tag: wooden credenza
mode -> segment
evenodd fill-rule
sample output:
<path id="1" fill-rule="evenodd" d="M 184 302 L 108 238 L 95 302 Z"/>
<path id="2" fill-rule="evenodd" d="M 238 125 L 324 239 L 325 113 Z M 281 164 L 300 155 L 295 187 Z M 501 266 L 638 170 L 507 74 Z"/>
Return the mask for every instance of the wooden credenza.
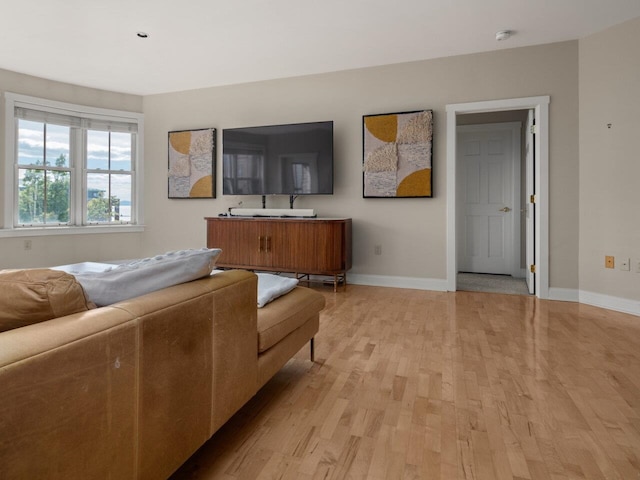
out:
<path id="1" fill-rule="evenodd" d="M 352 264 L 351 219 L 292 218 L 228 217 L 207 217 L 207 248 L 221 248 L 222 252 L 215 265 L 226 268 L 238 268 L 262 271 L 288 272 L 296 274 L 296 278 L 307 278 L 311 275 L 332 276 L 335 290 L 340 282 L 346 285 L 346 275 Z"/>

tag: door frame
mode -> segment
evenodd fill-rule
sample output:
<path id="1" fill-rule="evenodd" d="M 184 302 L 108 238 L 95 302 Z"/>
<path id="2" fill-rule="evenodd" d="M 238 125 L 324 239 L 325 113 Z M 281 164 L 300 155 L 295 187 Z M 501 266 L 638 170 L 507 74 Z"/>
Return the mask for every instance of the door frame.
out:
<path id="1" fill-rule="evenodd" d="M 523 273 L 521 267 L 521 166 L 522 159 L 521 142 L 521 134 L 523 126 L 520 122 L 502 122 L 498 123 L 458 125 L 456 135 L 462 133 L 506 131 L 510 132 L 511 140 L 511 149 L 510 153 L 511 161 L 511 178 L 509 179 L 512 199 L 512 204 L 507 206 L 512 209 L 511 233 L 510 233 L 512 241 L 508 248 L 510 252 L 509 265 L 509 274 L 515 278 L 523 278 Z M 458 203 L 457 219 L 463 212 L 464 206 Z M 457 250 L 456 255 L 460 254 L 460 242 L 463 238 L 457 238 Z M 456 186 L 460 187 L 458 181 Z M 458 157 L 455 162 L 459 162 Z M 460 222 L 457 227 L 460 228 Z"/>
<path id="2" fill-rule="evenodd" d="M 533 238 L 535 234 L 535 218 L 536 214 L 535 205 L 531 203 L 531 197 L 535 191 L 534 181 L 535 151 L 535 119 L 533 110 L 527 110 L 527 118 L 525 122 L 525 154 L 524 163 L 525 167 L 524 178 L 525 202 L 524 206 L 525 224 L 525 239 Z M 525 242 L 525 265 L 536 264 L 535 258 L 534 242 Z M 530 294 L 535 294 L 535 280 L 536 274 L 529 269 L 525 269 L 525 280 L 527 285 L 527 289 Z"/>
<path id="3" fill-rule="evenodd" d="M 454 104 L 446 105 L 447 117 L 447 229 L 446 235 L 447 249 L 446 267 L 447 291 L 457 291 L 457 240 L 456 233 L 457 209 L 456 200 L 457 126 L 456 117 L 460 114 L 532 109 L 535 111 L 536 126 L 535 147 L 535 193 L 536 197 L 535 242 L 536 273 L 535 280 L 537 297 L 543 299 L 549 298 L 549 242 L 548 238 L 549 216 L 548 192 L 549 120 L 550 96 L 540 96 Z"/>

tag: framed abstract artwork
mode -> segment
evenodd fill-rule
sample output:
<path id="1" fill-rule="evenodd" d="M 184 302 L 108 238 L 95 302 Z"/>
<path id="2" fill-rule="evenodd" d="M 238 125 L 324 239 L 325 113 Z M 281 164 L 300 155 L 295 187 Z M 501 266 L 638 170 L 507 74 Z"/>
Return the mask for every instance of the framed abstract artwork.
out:
<path id="1" fill-rule="evenodd" d="M 168 198 L 215 198 L 215 186 L 216 128 L 208 128 L 204 129 L 174 131 L 168 132 Z"/>
<path id="2" fill-rule="evenodd" d="M 393 198 L 432 197 L 432 157 L 433 135 L 433 110 L 428 110 L 363 116 L 363 198 Z"/>

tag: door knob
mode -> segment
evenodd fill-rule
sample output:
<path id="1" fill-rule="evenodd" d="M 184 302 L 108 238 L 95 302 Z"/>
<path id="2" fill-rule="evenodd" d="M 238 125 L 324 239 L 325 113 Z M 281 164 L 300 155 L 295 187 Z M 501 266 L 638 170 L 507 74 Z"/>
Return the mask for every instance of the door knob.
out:
<path id="1" fill-rule="evenodd" d="M 499 211 L 507 213 L 507 212 L 511 211 L 511 208 L 507 207 L 503 207 L 503 208 L 499 210 Z"/>

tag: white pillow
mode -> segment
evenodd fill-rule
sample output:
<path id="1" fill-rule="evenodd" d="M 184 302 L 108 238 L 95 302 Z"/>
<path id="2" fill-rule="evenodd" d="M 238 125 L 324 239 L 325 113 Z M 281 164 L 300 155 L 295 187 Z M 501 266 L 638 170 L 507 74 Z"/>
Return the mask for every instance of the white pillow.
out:
<path id="1" fill-rule="evenodd" d="M 258 279 L 258 308 L 262 308 L 268 303 L 289 292 L 298 285 L 298 279 L 270 274 L 261 273 L 257 273 Z"/>
<path id="2" fill-rule="evenodd" d="M 207 248 L 176 251 L 115 266 L 102 272 L 88 272 L 75 274 L 76 279 L 83 287 L 89 299 L 99 306 L 105 306 L 171 286 L 191 281 L 210 275 L 221 249 L 208 249 Z"/>

